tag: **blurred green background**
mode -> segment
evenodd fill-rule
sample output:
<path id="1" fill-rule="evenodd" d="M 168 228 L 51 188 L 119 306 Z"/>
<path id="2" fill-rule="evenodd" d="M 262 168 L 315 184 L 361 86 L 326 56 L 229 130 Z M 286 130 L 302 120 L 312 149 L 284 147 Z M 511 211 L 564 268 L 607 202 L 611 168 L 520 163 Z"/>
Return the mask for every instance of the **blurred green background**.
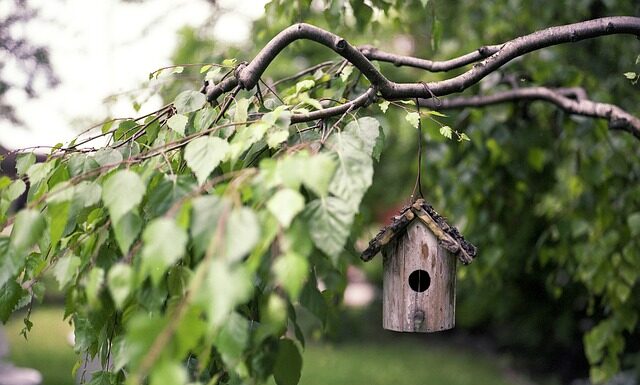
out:
<path id="1" fill-rule="evenodd" d="M 300 384 L 311 385 L 321 384 L 348 385 L 397 385 L 434 384 L 467 385 L 493 384 L 497 385 L 527 383 L 525 378 L 513 372 L 500 357 L 464 346 L 444 343 L 442 338 L 425 336 L 414 337 L 383 332 L 377 319 L 375 324 L 364 328 L 372 331 L 366 336 L 359 332 L 355 337 L 330 345 L 312 341 L 305 350 L 303 372 Z M 43 375 L 43 385 L 66 385 L 74 383 L 71 372 L 76 362 L 76 356 L 67 338 L 72 329 L 62 318 L 64 309 L 57 307 L 43 307 L 35 310 L 30 317 L 34 325 L 27 341 L 19 334 L 24 325 L 20 313 L 8 323 L 5 331 L 11 346 L 10 358 L 14 365 L 38 369 Z M 361 322 L 369 322 L 363 313 L 354 317 Z"/>

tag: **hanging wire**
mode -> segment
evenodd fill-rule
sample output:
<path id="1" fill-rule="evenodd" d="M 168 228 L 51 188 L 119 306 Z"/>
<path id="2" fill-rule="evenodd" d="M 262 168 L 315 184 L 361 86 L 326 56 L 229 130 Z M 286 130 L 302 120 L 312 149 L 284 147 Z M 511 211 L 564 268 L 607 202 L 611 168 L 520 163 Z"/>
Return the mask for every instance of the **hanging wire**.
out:
<path id="1" fill-rule="evenodd" d="M 421 180 L 422 172 L 422 147 L 423 137 L 421 121 L 422 121 L 419 99 L 416 96 L 415 100 L 418 116 L 418 171 L 416 180 L 411 196 L 411 203 L 413 203 L 415 199 L 416 190 L 422 199 L 425 199 L 422 190 L 422 184 Z M 436 107 L 442 104 L 441 100 L 437 97 L 425 82 L 420 82 L 429 94 L 431 99 L 433 100 Z"/>
<path id="2" fill-rule="evenodd" d="M 418 128 L 417 132 L 418 136 L 418 147 L 417 151 L 418 155 L 418 171 L 415 184 L 413 190 L 411 194 L 411 203 L 415 202 L 416 191 L 419 193 L 420 197 L 424 199 L 422 188 L 421 176 L 422 174 L 422 143 L 423 139 L 422 130 L 420 111 L 420 107 L 417 97 L 415 100 L 417 109 L 418 117 Z"/>

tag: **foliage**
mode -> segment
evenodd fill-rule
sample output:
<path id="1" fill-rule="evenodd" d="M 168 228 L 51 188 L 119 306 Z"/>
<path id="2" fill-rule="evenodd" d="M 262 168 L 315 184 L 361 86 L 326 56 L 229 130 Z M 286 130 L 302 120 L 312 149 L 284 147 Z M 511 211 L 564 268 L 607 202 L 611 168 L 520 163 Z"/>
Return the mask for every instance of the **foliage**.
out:
<path id="1" fill-rule="evenodd" d="M 50 271 L 66 294 L 65 316 L 74 324 L 76 352 L 99 358 L 105 370 L 92 382 L 117 383 L 207 382 L 216 383 L 264 382 L 273 375 L 278 384 L 298 383 L 305 343 L 297 313 L 300 305 L 316 316 L 327 330 L 344 291 L 346 266 L 354 259 L 354 240 L 377 209 L 407 197 L 416 173 L 414 155 L 416 127 L 426 126 L 427 196 L 438 207 L 444 207 L 465 224 L 464 231 L 482 250 L 477 263 L 460 271 L 462 287 L 461 323 L 472 329 L 495 324 L 497 336 L 532 349 L 574 348 L 582 333 L 593 380 L 602 381 L 620 369 L 620 356 L 630 357 L 629 336 L 637 336 L 639 216 L 638 166 L 623 157 L 634 150 L 633 138 L 609 134 L 600 123 L 569 119 L 541 105 L 498 106 L 489 113 L 465 112 L 459 120 L 436 111 L 417 110 L 413 101 L 387 101 L 318 122 L 292 123 L 291 116 L 323 109 L 327 101 L 341 103 L 368 87 L 355 68 L 337 60 L 294 78 L 282 79 L 316 60 L 335 58 L 311 45 L 297 44 L 303 67 L 295 69 L 296 60 L 270 68 L 269 76 L 282 80 L 271 90 L 234 91 L 212 105 L 186 81 L 176 81 L 161 91 L 170 104 L 139 119 L 113 120 L 63 147 L 56 147 L 42 164 L 26 153 L 17 162 L 18 181 L 0 177 L 0 221 L 12 231 L 0 238 L 0 318 L 43 298 L 42 277 Z M 337 33 L 354 24 L 361 31 L 352 41 L 390 43 L 385 31 L 411 31 L 415 39 L 429 37 L 431 43 L 418 57 L 445 50 L 453 55 L 470 51 L 493 40 L 510 39 L 511 23 L 494 23 L 514 7 L 491 4 L 438 7 L 431 1 L 324 1 L 318 14 L 307 0 L 289 8 L 280 0 L 268 5 L 270 29 L 258 22 L 255 43 L 263 45 L 273 32 L 298 17 L 332 25 Z M 590 56 L 571 52 L 535 56 L 509 68 L 523 78 L 568 84 L 592 83 L 604 73 Z M 215 84 L 232 75 L 238 61 L 182 49 L 175 54 L 182 64 L 151 73 L 150 81 L 163 76 L 197 76 Z M 633 95 L 619 60 L 625 53 L 621 45 L 612 50 L 599 49 L 603 63 L 616 63 L 616 96 Z M 455 16 L 467 23 L 480 16 L 487 31 L 481 39 L 453 22 Z M 29 181 L 27 208 L 12 216 L 7 209 L 26 189 Z M 184 47 L 208 47 L 196 34 L 183 31 Z M 415 79 L 423 72 L 388 70 L 400 80 Z M 108 144 L 99 150 L 80 147 L 101 136 Z M 530 21 L 531 30 L 551 24 L 550 18 Z M 196 57 L 204 57 L 206 65 L 181 65 Z M 557 343 L 547 341 L 551 333 L 560 337 Z M 390 138 L 382 157 L 383 139 Z M 622 106 L 633 104 L 622 96 Z M 503 325 L 525 325 L 522 330 Z M 31 327 L 27 315 L 24 333 Z"/>
<path id="2" fill-rule="evenodd" d="M 627 136 L 610 134 L 602 122 L 572 118 L 547 105 L 515 103 L 508 105 L 450 113 L 448 117 L 431 116 L 426 126 L 424 191 L 429 201 L 463 226 L 463 233 L 480 248 L 479 258 L 470 266 L 459 270 L 460 286 L 458 326 L 495 337 L 499 344 L 528 359 L 528 366 L 545 373 L 556 371 L 566 383 L 590 368 L 591 379 L 600 382 L 623 368 L 640 370 L 637 315 L 640 304 L 638 266 L 640 255 L 634 229 L 636 214 L 640 209 L 638 185 L 639 165 L 627 156 L 636 153 L 637 142 Z M 568 5 L 551 2 L 475 2 L 469 1 L 429 2 L 422 12 L 417 2 L 369 2 L 374 12 L 358 14 L 359 1 L 324 1 L 317 12 L 302 13 L 304 20 L 329 28 L 355 44 L 371 44 L 390 51 L 409 45 L 413 56 L 434 59 L 445 59 L 551 25 L 611 15 L 637 14 L 638 6 L 622 1 L 587 1 Z M 584 86 L 594 99 L 613 101 L 637 115 L 637 42 L 609 37 L 530 54 L 469 92 L 486 93 L 509 87 L 500 80 L 514 78 L 519 86 L 542 85 Z M 416 172 L 413 150 L 415 134 L 404 127 L 416 124 L 416 116 L 382 102 L 379 108 L 385 126 L 392 127 L 382 159 L 375 171 L 376 178 L 361 210 L 366 222 L 380 216 L 410 194 Z M 386 75 L 397 81 L 444 79 L 451 74 L 424 73 L 380 64 Z M 280 28 L 301 16 L 294 8 L 289 8 L 292 15 L 283 15 L 275 0 L 269 25 Z M 472 139 L 468 145 L 453 146 L 441 139 L 452 133 Z M 295 56 L 314 62 L 325 59 L 320 52 L 298 51 Z M 257 36 L 265 35 L 266 24 L 256 25 Z M 595 61 L 592 52 L 601 52 Z"/>
<path id="3" fill-rule="evenodd" d="M 273 374 L 278 384 L 296 384 L 300 376 L 303 335 L 283 337 L 288 327 L 297 330 L 295 304 L 310 305 L 317 311 L 333 301 L 343 285 L 341 277 L 346 264 L 341 257 L 361 200 L 372 180 L 375 151 L 379 152 L 381 127 L 375 119 L 346 117 L 320 133 L 310 124 L 291 124 L 289 116 L 317 103 L 315 92 L 300 81 L 284 91 L 290 103 L 272 107 L 247 94 L 236 97 L 228 108 L 207 106 L 203 95 L 193 91 L 180 92 L 170 106 L 138 120 L 125 120 L 97 134 L 108 138 L 108 145 L 96 152 L 80 150 L 74 143 L 55 150 L 44 163 L 35 163 L 29 153 L 18 160 L 18 172 L 30 182 L 27 208 L 8 218 L 6 209 L 25 189 L 24 181 L 2 179 L 2 221 L 12 225 L 10 236 L 2 236 L 2 318 L 43 296 L 42 275 L 51 270 L 67 299 L 65 312 L 75 329 L 75 350 L 114 364 L 111 374 L 95 376 L 92 381 L 122 381 L 126 370 L 129 383 L 139 383 L 149 374 L 151 383 L 172 378 L 175 384 L 190 380 L 234 382 L 250 379 L 264 380 Z M 309 282 L 326 281 L 329 289 L 322 295 Z"/>

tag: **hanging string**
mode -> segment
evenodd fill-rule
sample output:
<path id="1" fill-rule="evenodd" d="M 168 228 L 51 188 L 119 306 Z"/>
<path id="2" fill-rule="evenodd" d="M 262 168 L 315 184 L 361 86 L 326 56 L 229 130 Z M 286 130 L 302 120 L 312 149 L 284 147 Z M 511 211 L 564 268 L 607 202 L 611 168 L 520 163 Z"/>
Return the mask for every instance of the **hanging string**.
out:
<path id="1" fill-rule="evenodd" d="M 422 184 L 421 180 L 422 172 L 422 147 L 423 137 L 421 121 L 422 121 L 421 116 L 419 99 L 416 96 L 415 100 L 418 116 L 418 171 L 416 181 L 411 196 L 411 203 L 413 203 L 415 199 L 416 190 L 422 199 L 425 199 L 422 191 Z M 420 82 L 428 93 L 433 101 L 436 108 L 442 104 L 441 100 L 437 97 L 425 82 Z"/>
<path id="2" fill-rule="evenodd" d="M 418 171 L 416 180 L 411 196 L 411 203 L 415 202 L 416 191 L 418 191 L 420 198 L 424 199 L 423 193 L 421 188 L 422 186 L 421 178 L 422 170 L 422 143 L 423 139 L 422 130 L 420 110 L 420 106 L 417 97 L 415 100 L 418 116 L 418 131 L 417 129 L 418 138 Z"/>

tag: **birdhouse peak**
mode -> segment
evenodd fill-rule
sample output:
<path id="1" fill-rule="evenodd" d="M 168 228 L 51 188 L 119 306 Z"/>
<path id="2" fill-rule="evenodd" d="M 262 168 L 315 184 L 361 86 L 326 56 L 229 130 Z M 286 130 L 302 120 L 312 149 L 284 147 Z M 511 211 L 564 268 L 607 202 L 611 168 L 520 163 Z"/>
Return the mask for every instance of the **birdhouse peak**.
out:
<path id="1" fill-rule="evenodd" d="M 422 221 L 436 237 L 440 245 L 457 257 L 464 264 L 469 264 L 475 257 L 477 253 L 477 248 L 472 244 L 465 240 L 456 227 L 450 225 L 446 222 L 445 218 L 440 215 L 423 199 L 418 199 L 411 204 L 403 207 L 388 226 L 382 228 L 374 238 L 369 242 L 369 246 L 361 253 L 361 259 L 365 261 L 371 260 L 386 245 L 397 237 L 402 235 L 409 224 L 416 220 Z"/>

